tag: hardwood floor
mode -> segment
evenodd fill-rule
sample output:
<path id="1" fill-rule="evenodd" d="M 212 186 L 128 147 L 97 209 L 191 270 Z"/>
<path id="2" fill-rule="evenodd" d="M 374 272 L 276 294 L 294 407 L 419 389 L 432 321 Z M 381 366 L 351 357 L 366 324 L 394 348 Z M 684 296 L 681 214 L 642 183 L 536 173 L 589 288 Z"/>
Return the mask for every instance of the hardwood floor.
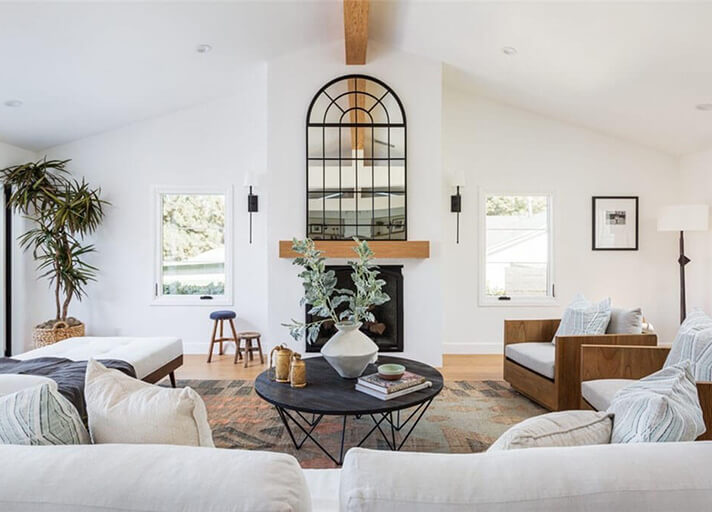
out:
<path id="1" fill-rule="evenodd" d="M 238 365 L 233 364 L 234 354 L 229 354 L 221 356 L 215 355 L 211 363 L 206 362 L 207 355 L 184 355 L 184 365 L 176 371 L 176 378 L 181 379 L 203 379 L 230 380 L 235 379 L 252 380 L 267 367 L 260 365 L 258 360 L 251 362 L 248 368 L 244 368 L 241 361 Z M 446 380 L 502 380 L 502 355 L 443 355 L 443 366 L 440 370 Z"/>

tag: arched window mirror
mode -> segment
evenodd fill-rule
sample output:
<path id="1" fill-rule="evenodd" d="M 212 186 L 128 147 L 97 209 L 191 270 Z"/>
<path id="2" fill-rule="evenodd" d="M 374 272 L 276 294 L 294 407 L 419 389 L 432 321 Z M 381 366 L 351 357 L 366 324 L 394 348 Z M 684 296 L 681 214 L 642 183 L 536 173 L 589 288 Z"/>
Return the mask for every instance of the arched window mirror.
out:
<path id="1" fill-rule="evenodd" d="M 406 119 L 402 103 L 393 90 L 380 80 L 364 75 L 346 75 L 331 81 L 322 87 L 314 97 L 309 107 L 307 118 L 307 237 L 320 240 L 344 240 L 357 236 L 362 239 L 379 240 L 407 240 L 406 193 Z"/>

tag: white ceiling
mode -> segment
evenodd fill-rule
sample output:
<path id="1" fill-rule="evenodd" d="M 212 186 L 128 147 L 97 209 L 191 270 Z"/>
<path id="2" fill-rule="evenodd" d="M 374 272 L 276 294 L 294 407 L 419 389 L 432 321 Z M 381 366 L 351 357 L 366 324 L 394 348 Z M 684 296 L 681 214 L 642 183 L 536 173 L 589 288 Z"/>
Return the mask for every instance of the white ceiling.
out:
<path id="1" fill-rule="evenodd" d="M 696 103 L 712 103 L 712 4 L 707 2 L 490 2 L 374 1 L 369 37 L 392 47 L 448 63 L 447 82 L 520 107 L 677 154 L 689 153 L 712 146 L 712 113 L 695 110 Z M 237 92 L 259 63 L 300 48 L 343 38 L 341 1 L 270 1 L 219 3 L 0 3 L 0 140 L 35 150 Z M 205 56 L 193 51 L 198 43 L 210 43 L 215 49 Z M 1 103 L 15 97 L 24 101 L 22 108 L 7 108 Z M 509 58 L 500 51 L 503 46 L 517 47 L 518 55 Z"/>
<path id="2" fill-rule="evenodd" d="M 684 154 L 712 146 L 712 113 L 695 110 L 696 103 L 712 103 L 712 2 L 470 2 L 448 3 L 433 1 L 375 5 L 371 36 L 405 51 L 440 60 L 456 68 L 445 77 L 454 84 L 511 104 L 676 154 Z M 517 47 L 518 55 L 509 58 L 501 51 L 504 46 Z"/>
<path id="3" fill-rule="evenodd" d="M 343 18 L 340 4 L 293 2 L 278 3 L 262 1 L 233 3 L 28 3 L 0 4 L 0 140 L 30 149 L 42 149 L 136 121 L 203 102 L 216 97 L 239 94 L 241 83 L 249 78 L 260 63 L 297 48 L 333 41 L 343 37 Z M 194 50 L 200 42 L 212 45 L 213 51 L 203 56 Z M 21 108 L 7 108 L 2 103 L 15 97 L 25 102 Z"/>

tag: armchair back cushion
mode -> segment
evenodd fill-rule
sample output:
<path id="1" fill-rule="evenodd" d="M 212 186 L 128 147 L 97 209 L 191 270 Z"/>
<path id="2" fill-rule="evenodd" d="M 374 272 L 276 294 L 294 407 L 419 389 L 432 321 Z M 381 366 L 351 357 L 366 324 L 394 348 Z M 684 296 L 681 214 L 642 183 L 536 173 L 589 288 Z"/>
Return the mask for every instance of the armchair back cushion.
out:
<path id="1" fill-rule="evenodd" d="M 679 329 L 665 363 L 665 368 L 690 360 L 692 363 L 692 373 L 697 382 L 707 382 L 712 381 L 712 318 L 699 309 L 694 309 L 687 317 Z"/>
<path id="2" fill-rule="evenodd" d="M 639 308 L 629 310 L 620 308 L 612 308 L 609 323 L 606 329 L 606 334 L 641 334 L 643 331 L 643 319 L 642 310 Z"/>
<path id="3" fill-rule="evenodd" d="M 693 441 L 706 431 L 705 424 L 694 379 L 690 370 L 690 363 L 686 361 L 663 369 L 651 375 L 624 387 L 616 393 L 607 411 L 614 415 L 611 443 L 636 443 Z"/>
<path id="4" fill-rule="evenodd" d="M 596 335 L 605 333 L 609 323 L 611 314 L 610 298 L 605 299 L 597 303 L 593 303 L 589 301 L 582 295 L 578 294 L 564 312 L 559 326 L 551 343 L 556 343 L 556 337 L 561 336 L 588 335 Z"/>

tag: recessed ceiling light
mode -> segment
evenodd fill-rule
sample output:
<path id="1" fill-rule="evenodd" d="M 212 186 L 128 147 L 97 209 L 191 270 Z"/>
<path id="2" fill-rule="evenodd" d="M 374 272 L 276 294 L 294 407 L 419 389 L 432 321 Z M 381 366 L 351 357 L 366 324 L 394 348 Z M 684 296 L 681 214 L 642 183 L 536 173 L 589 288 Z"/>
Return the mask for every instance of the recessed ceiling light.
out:
<path id="1" fill-rule="evenodd" d="M 23 105 L 23 101 L 16 99 L 11 99 L 13 100 L 8 100 L 3 103 L 7 107 L 15 108 L 19 107 Z"/>
<path id="2" fill-rule="evenodd" d="M 704 103 L 696 105 L 696 109 L 698 110 L 705 111 L 712 111 L 712 103 Z"/>
<path id="3" fill-rule="evenodd" d="M 196 50 L 199 53 L 204 54 L 208 53 L 212 50 L 212 46 L 208 44 L 201 44 L 197 45 Z"/>
<path id="4" fill-rule="evenodd" d="M 516 48 L 511 46 L 506 46 L 502 48 L 502 52 L 507 55 L 509 56 L 513 56 L 517 54 L 518 52 Z"/>

